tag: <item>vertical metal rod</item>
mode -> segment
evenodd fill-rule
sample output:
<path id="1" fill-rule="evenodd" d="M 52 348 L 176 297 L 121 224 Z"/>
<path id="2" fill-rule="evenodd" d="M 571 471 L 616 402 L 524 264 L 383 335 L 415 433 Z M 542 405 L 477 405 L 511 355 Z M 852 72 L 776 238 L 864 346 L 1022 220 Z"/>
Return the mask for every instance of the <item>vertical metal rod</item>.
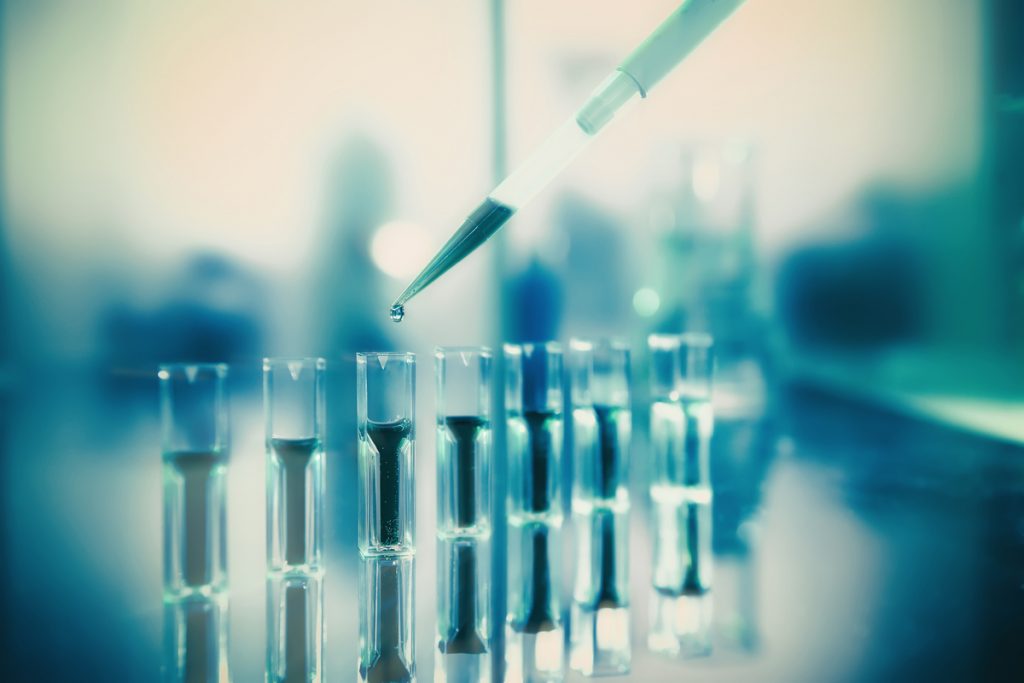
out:
<path id="1" fill-rule="evenodd" d="M 492 169 L 494 184 L 500 183 L 507 173 L 507 116 L 506 83 L 505 0 L 492 0 L 489 4 L 489 18 L 491 39 Z M 492 548 L 504 553 L 507 542 L 504 483 L 507 470 L 505 423 L 503 419 L 494 419 L 492 425 L 494 439 L 492 488 Z M 507 570 L 505 561 L 494 561 L 492 565 L 491 619 L 492 669 L 495 681 L 504 680 L 504 627 L 506 610 Z M 500 349 L 509 327 L 506 285 L 506 238 L 501 232 L 493 238 L 493 269 L 494 277 L 491 296 L 493 302 L 492 347 Z M 502 382 L 492 382 L 492 414 L 503 417 L 505 410 Z M 502 377 L 505 370 L 500 366 L 495 369 L 495 376 Z M 504 362 L 499 353 L 498 363 Z"/>

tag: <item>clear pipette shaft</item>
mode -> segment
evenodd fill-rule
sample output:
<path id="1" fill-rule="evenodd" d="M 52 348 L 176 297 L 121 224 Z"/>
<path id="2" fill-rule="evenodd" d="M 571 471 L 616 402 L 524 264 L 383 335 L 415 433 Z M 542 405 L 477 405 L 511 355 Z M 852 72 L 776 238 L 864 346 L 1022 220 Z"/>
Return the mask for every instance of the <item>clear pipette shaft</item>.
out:
<path id="1" fill-rule="evenodd" d="M 595 91 L 584 105 L 534 152 L 531 156 L 488 195 L 391 306 L 391 318 L 397 322 L 404 316 L 404 304 L 482 244 L 557 175 L 612 119 L 626 104 L 645 97 L 656 84 L 717 28 L 744 0 L 686 0 L 637 48 L 618 67 Z"/>

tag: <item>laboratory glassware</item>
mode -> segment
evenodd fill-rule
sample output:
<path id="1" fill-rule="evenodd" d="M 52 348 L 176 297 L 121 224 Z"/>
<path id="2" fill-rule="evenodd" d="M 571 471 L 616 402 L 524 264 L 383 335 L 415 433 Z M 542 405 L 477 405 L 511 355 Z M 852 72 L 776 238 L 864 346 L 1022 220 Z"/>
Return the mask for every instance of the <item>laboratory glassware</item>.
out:
<path id="1" fill-rule="evenodd" d="M 481 245 L 554 178 L 626 105 L 646 97 L 655 85 L 702 42 L 741 4 L 744 0 L 686 0 L 665 20 L 605 79 L 569 120 L 564 123 L 521 165 L 490 192 L 393 303 L 390 310 L 392 321 L 401 321 L 405 314 L 404 305 L 414 296 Z"/>
<path id="2" fill-rule="evenodd" d="M 570 667 L 588 676 L 627 674 L 631 664 L 628 558 L 628 530 L 630 505 L 628 479 L 632 423 L 630 401 L 630 353 L 627 345 L 613 341 L 594 342 L 574 339 L 570 343 L 568 360 L 571 398 L 572 453 L 574 476 L 572 490 L 572 516 L 576 547 L 576 573 L 570 622 Z"/>
<path id="3" fill-rule="evenodd" d="M 379 555 L 365 556 L 360 560 L 359 579 L 360 603 L 359 607 L 360 639 L 360 654 L 358 668 L 358 680 L 370 683 L 411 683 L 416 681 L 415 660 L 414 555 Z"/>
<path id="4" fill-rule="evenodd" d="M 209 595 L 194 593 L 180 598 L 164 601 L 164 657 L 161 680 L 165 683 L 191 683 L 195 681 L 225 683 L 229 682 L 228 631 L 229 615 L 227 593 L 222 592 Z"/>
<path id="5" fill-rule="evenodd" d="M 437 348 L 435 355 L 437 393 L 438 583 L 438 652 L 435 656 L 435 680 L 465 683 L 487 683 L 491 682 L 490 603 L 490 561 L 491 543 L 490 472 L 492 455 L 491 382 L 492 355 L 489 349 L 478 347 Z"/>
<path id="6" fill-rule="evenodd" d="M 712 491 L 709 473 L 710 442 L 713 430 L 711 397 L 713 366 L 712 338 L 706 334 L 688 333 L 681 335 L 651 335 L 648 340 L 650 354 L 652 387 L 651 424 L 652 471 L 650 485 L 654 532 L 653 586 L 648 646 L 655 651 L 682 657 L 707 655 L 711 651 L 712 579 L 711 535 Z"/>
<path id="7" fill-rule="evenodd" d="M 226 478 L 228 438 L 228 421 L 225 382 L 228 370 L 224 364 L 171 364 L 161 366 L 158 373 L 161 399 L 164 519 L 164 590 L 166 598 L 178 598 L 194 594 L 210 595 L 227 588 L 226 553 Z"/>
<path id="8" fill-rule="evenodd" d="M 164 613 L 164 658 L 162 678 L 166 683 L 184 683 L 195 680 L 228 681 L 227 631 L 228 617 L 226 550 L 226 474 L 229 433 L 225 382 L 228 370 L 224 364 L 168 364 L 159 367 L 163 469 Z"/>
<path id="9" fill-rule="evenodd" d="M 411 353 L 358 353 L 357 358 L 357 407 L 359 450 L 358 544 L 361 557 L 360 602 L 360 652 L 358 672 L 360 680 L 372 682 L 415 681 L 414 612 L 414 528 L 415 406 L 415 355 Z"/>
<path id="10" fill-rule="evenodd" d="M 313 682 L 322 680 L 323 581 L 322 546 L 324 463 L 324 422 L 325 360 L 318 358 L 277 358 L 263 361 L 267 502 L 267 609 L 268 639 L 266 680 L 271 683 Z"/>
<path id="11" fill-rule="evenodd" d="M 561 540 L 563 520 L 560 479 L 564 423 L 562 383 L 562 349 L 557 343 L 504 345 L 506 406 L 508 547 L 507 558 L 509 562 L 505 652 L 505 681 L 561 681 L 564 676 L 564 628 L 559 597 Z"/>

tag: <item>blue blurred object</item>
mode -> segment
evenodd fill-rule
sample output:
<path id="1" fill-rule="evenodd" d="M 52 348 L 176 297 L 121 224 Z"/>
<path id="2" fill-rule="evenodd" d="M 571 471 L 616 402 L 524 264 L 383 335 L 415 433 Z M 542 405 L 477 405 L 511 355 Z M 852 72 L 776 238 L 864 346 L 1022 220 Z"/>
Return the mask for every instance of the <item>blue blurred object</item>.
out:
<path id="1" fill-rule="evenodd" d="M 312 260 L 312 269 L 315 274 L 314 310 L 318 311 L 314 333 L 316 341 L 327 355 L 342 352 L 348 355 L 360 351 L 382 351 L 393 350 L 380 272 L 372 262 L 369 249 L 372 234 L 381 224 L 393 217 L 395 199 L 393 162 L 378 143 L 367 135 L 355 135 L 347 140 L 338 151 L 328 178 L 329 191 L 325 209 L 326 218 L 321 233 L 322 246 Z"/>
<path id="2" fill-rule="evenodd" d="M 777 289 L 779 317 L 796 345 L 842 348 L 878 347 L 921 339 L 924 332 L 925 284 L 920 251 L 907 235 L 912 226 L 912 207 L 900 202 L 896 197 L 876 194 L 866 198 L 864 224 L 861 232 L 840 242 L 832 240 L 826 245 L 809 245 L 791 255 L 780 268 Z"/>
<path id="3" fill-rule="evenodd" d="M 130 366 L 140 370 L 160 362 L 216 362 L 258 358 L 264 346 L 262 280 L 221 255 L 208 253 L 195 255 L 186 264 L 168 291 L 164 302 L 147 311 L 118 303 L 112 303 L 102 317 L 102 353 L 116 367 Z"/>
<path id="4" fill-rule="evenodd" d="M 518 343 L 541 342 L 559 338 L 563 299 L 562 286 L 556 273 L 544 264 L 542 260 L 535 255 L 524 270 L 513 276 L 507 286 L 509 293 L 507 300 L 511 309 L 509 317 L 509 341 Z"/>
<path id="5" fill-rule="evenodd" d="M 569 283 L 565 292 L 565 327 L 575 335 L 612 336 L 622 334 L 623 326 L 629 321 L 631 290 L 629 283 L 628 241 L 627 237 L 629 228 L 609 212 L 580 194 L 569 193 L 560 198 L 554 209 L 553 229 L 568 236 L 568 251 L 564 265 L 561 269 L 564 282 Z"/>

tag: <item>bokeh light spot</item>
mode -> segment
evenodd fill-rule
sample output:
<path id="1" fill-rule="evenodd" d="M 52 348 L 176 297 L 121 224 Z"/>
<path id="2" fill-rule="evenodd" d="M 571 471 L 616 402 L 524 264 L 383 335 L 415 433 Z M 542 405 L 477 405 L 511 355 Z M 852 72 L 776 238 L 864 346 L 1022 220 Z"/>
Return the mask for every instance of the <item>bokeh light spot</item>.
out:
<path id="1" fill-rule="evenodd" d="M 660 306 L 660 297 L 657 292 L 653 289 L 645 287 L 637 290 L 634 295 L 632 303 L 636 313 L 642 317 L 651 317 L 656 313 Z"/>
<path id="2" fill-rule="evenodd" d="M 430 244 L 425 231 L 420 225 L 405 221 L 391 221 L 381 225 L 373 235 L 370 247 L 371 258 L 376 266 L 384 273 L 395 278 L 411 278 L 425 265 L 430 255 Z"/>

